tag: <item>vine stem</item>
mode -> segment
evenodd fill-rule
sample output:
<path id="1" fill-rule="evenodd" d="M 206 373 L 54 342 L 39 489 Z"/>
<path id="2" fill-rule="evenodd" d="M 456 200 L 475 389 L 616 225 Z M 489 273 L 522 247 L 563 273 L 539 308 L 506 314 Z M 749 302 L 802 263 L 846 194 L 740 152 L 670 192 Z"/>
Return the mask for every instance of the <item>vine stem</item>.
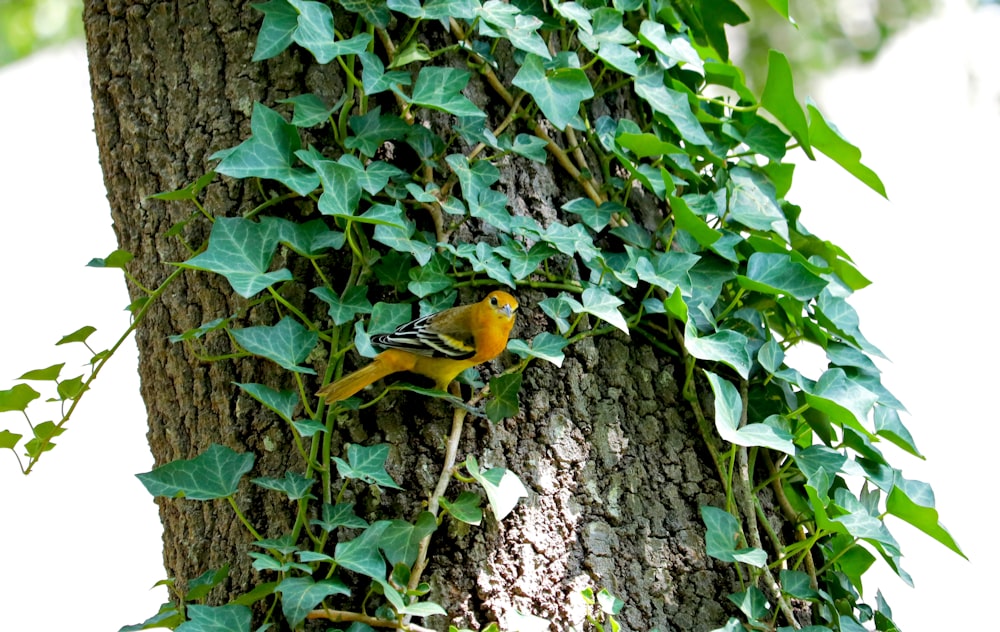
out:
<path id="1" fill-rule="evenodd" d="M 751 493 L 750 472 L 747 446 L 739 446 L 736 452 L 737 464 L 739 475 L 735 477 L 734 490 L 736 499 L 744 516 L 750 546 L 763 550 L 762 543 L 757 523 L 753 497 Z M 767 587 L 791 626 L 796 630 L 801 628 L 795 617 L 790 605 L 781 591 L 780 586 L 768 566 L 764 565 L 762 571 L 768 583 Z M 749 382 L 745 379 L 740 379 L 740 393 L 742 401 L 742 407 L 739 427 L 744 427 L 748 421 L 749 393 Z"/>
<path id="2" fill-rule="evenodd" d="M 433 630 L 418 625 L 398 622 L 393 620 L 381 619 L 360 613 L 347 611 L 324 609 L 313 610 L 307 614 L 306 619 L 325 619 L 334 622 L 357 622 L 365 624 L 372 627 L 388 628 L 413 632 L 434 632 Z"/>

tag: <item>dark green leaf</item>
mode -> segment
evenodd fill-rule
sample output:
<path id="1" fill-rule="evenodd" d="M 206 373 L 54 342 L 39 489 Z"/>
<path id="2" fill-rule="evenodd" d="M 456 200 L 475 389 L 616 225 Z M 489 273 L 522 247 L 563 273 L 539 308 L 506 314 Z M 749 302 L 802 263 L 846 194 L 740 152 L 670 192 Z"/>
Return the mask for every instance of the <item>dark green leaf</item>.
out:
<path id="1" fill-rule="evenodd" d="M 386 572 L 386 563 L 379 550 L 379 543 L 382 533 L 389 525 L 389 521 L 380 521 L 373 524 L 366 529 L 357 537 L 350 541 L 338 543 L 335 550 L 335 557 L 338 564 L 344 568 L 365 575 L 374 579 L 384 579 Z"/>
<path id="2" fill-rule="evenodd" d="M 310 577 L 289 577 L 280 582 L 274 591 L 282 593 L 282 611 L 290 626 L 294 628 L 304 621 L 309 612 L 322 602 L 327 597 L 333 595 L 350 595 L 350 590 L 343 582 L 336 578 L 326 579 L 317 582 Z"/>
<path id="3" fill-rule="evenodd" d="M 260 177 L 279 181 L 300 195 L 306 195 L 318 187 L 319 181 L 314 171 L 293 166 L 294 154 L 301 147 L 297 128 L 276 112 L 259 103 L 255 103 L 251 119 L 252 136 L 235 148 L 214 154 L 210 159 L 222 159 L 215 171 L 236 178 Z"/>
<path id="4" fill-rule="evenodd" d="M 261 326 L 229 330 L 235 341 L 248 352 L 271 360 L 288 370 L 312 375 L 316 374 L 314 370 L 300 365 L 310 354 L 318 342 L 318 334 L 308 329 L 291 316 L 286 316 L 275 326 Z"/>
<path id="5" fill-rule="evenodd" d="M 295 472 L 286 471 L 284 478 L 264 477 L 259 477 L 251 480 L 251 482 L 267 489 L 285 493 L 289 499 L 293 501 L 305 498 L 316 498 L 309 493 L 312 487 L 315 483 L 314 479 L 305 477 Z"/>
<path id="6" fill-rule="evenodd" d="M 755 252 L 748 258 L 746 277 L 739 276 L 740 284 L 748 289 L 769 294 L 788 294 L 801 301 L 806 301 L 815 297 L 828 285 L 828 281 L 815 274 L 804 265 L 795 261 L 787 253 L 773 253 Z"/>
<path id="7" fill-rule="evenodd" d="M 483 512 L 481 506 L 481 497 L 472 492 L 466 491 L 460 494 L 454 501 L 449 501 L 445 498 L 441 498 L 441 504 L 444 509 L 456 519 L 467 524 L 478 526 L 481 522 L 483 517 Z"/>
<path id="8" fill-rule="evenodd" d="M 702 519 L 707 529 L 705 534 L 706 548 L 706 553 L 710 556 L 725 562 L 742 562 L 760 568 L 766 564 L 767 554 L 762 549 L 752 548 L 736 549 L 737 543 L 743 542 L 743 537 L 737 520 L 727 512 L 710 506 L 702 505 L 700 509 Z"/>
<path id="9" fill-rule="evenodd" d="M 807 102 L 807 109 L 810 117 L 809 130 L 809 137 L 814 147 L 832 159 L 865 184 L 884 197 L 887 195 L 883 184 L 875 172 L 861 163 L 861 151 L 845 139 L 834 126 L 827 122 L 821 112 L 811 103 Z"/>
<path id="10" fill-rule="evenodd" d="M 508 350 L 522 358 L 533 357 L 548 361 L 558 367 L 562 366 L 565 355 L 562 350 L 570 343 L 565 337 L 545 332 L 541 332 L 532 339 L 530 346 L 517 339 L 511 340 L 508 344 Z"/>
<path id="11" fill-rule="evenodd" d="M 523 375 L 519 372 L 494 377 L 490 381 L 490 391 L 493 397 L 486 402 L 486 414 L 490 421 L 497 423 L 506 418 L 515 416 L 519 411 L 519 400 L 518 395 L 521 385 Z"/>
<path id="12" fill-rule="evenodd" d="M 190 460 L 177 460 L 136 476 L 153 496 L 184 497 L 196 500 L 209 500 L 234 495 L 240 480 L 253 466 L 256 457 L 251 453 L 238 453 L 227 447 L 213 443 L 204 453 Z"/>
<path id="13" fill-rule="evenodd" d="M 664 84 L 664 75 L 662 70 L 650 64 L 644 64 L 635 82 L 635 88 L 636 94 L 647 102 L 654 111 L 665 115 L 671 124 L 685 141 L 696 145 L 711 146 L 711 141 L 693 113 L 686 94 L 667 88 Z"/>
<path id="14" fill-rule="evenodd" d="M 593 89 L 585 72 L 578 67 L 560 67 L 547 72 L 542 57 L 529 53 L 513 80 L 513 84 L 530 94 L 538 106 L 555 127 L 562 130 L 569 126 L 580 129 L 585 129 L 578 114 L 580 104 L 594 95 Z"/>
<path id="15" fill-rule="evenodd" d="M 250 608 L 244 605 L 230 604 L 219 606 L 211 606 L 196 604 L 189 604 L 186 610 L 190 621 L 183 623 L 176 628 L 176 632 L 250 632 L 252 628 Z"/>
<path id="16" fill-rule="evenodd" d="M 341 526 L 353 529 L 362 529 L 368 526 L 367 522 L 354 514 L 354 503 L 338 503 L 334 506 L 329 503 L 324 503 L 322 510 L 322 519 L 309 521 L 311 525 L 318 526 L 328 533 Z"/>
<path id="17" fill-rule="evenodd" d="M 357 316 L 371 313 L 373 307 L 366 295 L 368 288 L 361 286 L 353 286 L 345 291 L 343 297 L 338 296 L 327 287 L 312 288 L 311 292 L 329 305 L 328 314 L 338 326 L 354 320 Z"/>
<path id="18" fill-rule="evenodd" d="M 256 383 L 235 383 L 242 389 L 255 399 L 277 414 L 285 421 L 291 422 L 294 414 L 294 410 L 299 402 L 298 392 L 290 390 L 277 391 L 265 385 Z"/>
<path id="19" fill-rule="evenodd" d="M 763 93 L 761 99 L 761 103 L 796 139 L 801 145 L 803 150 L 810 158 L 814 158 L 811 148 L 809 130 L 805 114 L 795 95 L 791 68 L 785 56 L 780 51 L 770 50 L 768 60 L 768 73 Z"/>
<path id="20" fill-rule="evenodd" d="M 223 582 L 229 576 L 229 566 L 225 565 L 218 569 L 207 571 L 201 575 L 189 581 L 187 593 L 184 596 L 186 601 L 193 601 L 205 598 L 213 588 Z"/>
<path id="21" fill-rule="evenodd" d="M 447 67 L 425 66 L 420 69 L 410 100 L 413 104 L 447 112 L 456 116 L 479 117 L 484 117 L 486 113 L 461 93 L 470 79 L 470 75 L 468 71 Z"/>
<path id="22" fill-rule="evenodd" d="M 920 481 L 906 479 L 897 474 L 894 486 L 887 499 L 886 509 L 889 513 L 902 519 L 914 526 L 963 557 L 966 557 L 950 534 L 940 522 L 935 505 L 935 500 L 933 491 L 929 485 Z"/>
<path id="23" fill-rule="evenodd" d="M 183 267 L 214 272 L 224 276 L 236 292 L 245 298 L 249 298 L 280 281 L 291 280 L 292 273 L 286 269 L 269 272 L 270 264 L 278 242 L 279 235 L 276 225 L 238 218 L 219 218 L 214 222 L 209 238 L 208 248 L 203 252 L 180 264 Z"/>
<path id="24" fill-rule="evenodd" d="M 367 447 L 354 444 L 347 444 L 347 461 L 337 457 L 334 458 L 338 472 L 342 477 L 359 479 L 365 482 L 395 489 L 402 489 L 385 470 L 385 463 L 389 455 L 390 446 L 386 443 Z"/>
<path id="25" fill-rule="evenodd" d="M 273 58 L 285 50 L 292 42 L 292 36 L 298 26 L 298 12 L 285 0 L 272 0 L 265 3 L 250 5 L 264 14 L 264 19 L 258 34 L 253 58 L 255 62 Z"/>

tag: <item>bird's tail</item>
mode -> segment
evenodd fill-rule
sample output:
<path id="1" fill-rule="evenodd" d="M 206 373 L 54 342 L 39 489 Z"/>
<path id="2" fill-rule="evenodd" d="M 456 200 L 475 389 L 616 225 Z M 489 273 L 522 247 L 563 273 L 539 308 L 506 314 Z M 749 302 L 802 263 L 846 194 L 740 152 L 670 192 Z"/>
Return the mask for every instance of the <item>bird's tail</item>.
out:
<path id="1" fill-rule="evenodd" d="M 318 396 L 324 398 L 327 403 L 331 403 L 347 399 L 369 385 L 393 372 L 391 368 L 376 360 L 354 372 L 342 377 L 338 380 L 327 385 L 317 392 Z"/>

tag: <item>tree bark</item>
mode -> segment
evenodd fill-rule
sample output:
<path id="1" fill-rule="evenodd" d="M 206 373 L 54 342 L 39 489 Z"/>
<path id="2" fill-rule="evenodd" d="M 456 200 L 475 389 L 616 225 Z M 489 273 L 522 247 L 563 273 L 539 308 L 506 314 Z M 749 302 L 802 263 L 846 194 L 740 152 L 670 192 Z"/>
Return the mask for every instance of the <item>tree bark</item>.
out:
<path id="1" fill-rule="evenodd" d="M 526 371 L 519 415 L 495 426 L 479 419 L 467 423 L 458 457 L 475 453 L 484 465 L 506 467 L 521 476 L 531 493 L 506 520 L 472 528 L 449 521 L 434 535 L 426 580 L 457 625 L 478 628 L 495 619 L 511 630 L 516 610 L 551 619 L 558 630 L 582 626 L 586 610 L 576 594 L 583 587 L 607 588 L 627 603 L 620 618 L 627 630 L 708 630 L 725 623 L 724 596 L 736 588 L 733 570 L 707 558 L 698 506 L 725 501 L 688 405 L 678 396 L 684 375 L 678 362 L 637 339 L 605 336 L 573 345 L 561 369 L 535 363 Z M 207 238 L 209 225 L 184 205 L 148 199 L 150 194 L 186 186 L 211 168 L 208 155 L 237 144 L 249 134 L 249 116 L 255 100 L 274 107 L 280 99 L 311 91 L 333 104 L 341 94 L 339 80 L 298 50 L 259 64 L 250 61 L 260 16 L 248 3 L 157 2 L 123 3 L 89 1 L 85 13 L 97 137 L 119 244 L 136 256 L 129 270 L 145 287 L 157 287 L 190 252 L 163 233 L 180 221 L 183 240 L 195 248 Z M 276 476 L 302 467 L 284 424 L 235 387 L 233 382 L 261 382 L 280 389 L 290 376 L 273 364 L 251 359 L 204 362 L 167 337 L 237 311 L 242 305 L 221 276 L 187 272 L 158 299 L 137 334 L 142 392 L 148 411 L 149 439 L 157 465 L 197 455 L 214 442 L 257 455 L 253 476 Z M 344 426 L 332 444 L 391 442 L 390 472 L 406 489 L 368 500 L 366 519 L 415 516 L 438 477 L 452 413 L 444 404 L 395 393 Z M 224 501 L 160 500 L 165 568 L 180 586 L 209 569 L 230 565 L 230 578 L 211 598 L 221 604 L 274 577 L 259 574 L 250 566 L 251 539 Z M 501 186 L 513 202 L 512 212 L 545 220 L 558 216 L 560 206 L 577 195 L 558 166 L 511 159 L 502 168 Z M 238 497 L 241 508 L 265 537 L 279 537 L 295 520 L 286 498 L 244 482 Z M 204 206 L 217 216 L 243 213 L 260 202 L 256 192 L 233 180 L 219 179 L 204 192 Z M 537 304 L 545 295 L 520 289 L 521 315 L 514 336 L 527 339 L 549 327 Z M 495 99 L 488 86 L 475 80 L 465 92 L 480 107 Z M 276 323 L 274 311 L 255 307 L 244 325 Z M 281 289 L 293 303 L 309 307 L 305 286 Z M 226 337 L 211 338 L 209 353 L 229 353 Z M 485 239 L 471 225 L 461 236 L 471 241 Z M 448 623 L 437 616 L 426 624 L 445 630 Z"/>

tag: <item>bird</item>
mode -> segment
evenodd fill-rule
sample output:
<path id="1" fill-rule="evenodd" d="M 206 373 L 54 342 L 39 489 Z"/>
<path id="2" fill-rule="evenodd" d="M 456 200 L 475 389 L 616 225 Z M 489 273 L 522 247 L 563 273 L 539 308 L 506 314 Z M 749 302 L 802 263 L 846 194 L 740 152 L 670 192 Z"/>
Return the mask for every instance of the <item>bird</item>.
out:
<path id="1" fill-rule="evenodd" d="M 393 333 L 371 336 L 372 343 L 387 349 L 380 353 L 367 365 L 319 389 L 317 395 L 329 403 L 345 400 L 376 381 L 393 373 L 410 372 L 433 379 L 436 389 L 447 391 L 449 384 L 464 370 L 496 358 L 506 347 L 519 305 L 516 299 L 506 292 L 498 290 L 492 292 L 479 302 L 455 307 L 421 317 L 400 326 Z"/>

